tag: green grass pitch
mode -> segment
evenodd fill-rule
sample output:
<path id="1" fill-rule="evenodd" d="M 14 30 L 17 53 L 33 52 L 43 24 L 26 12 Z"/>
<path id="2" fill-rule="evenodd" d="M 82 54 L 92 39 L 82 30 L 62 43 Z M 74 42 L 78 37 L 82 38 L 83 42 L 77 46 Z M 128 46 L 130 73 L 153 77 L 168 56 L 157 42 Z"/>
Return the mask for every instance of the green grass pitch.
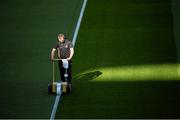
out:
<path id="1" fill-rule="evenodd" d="M 73 90 L 72 94 L 62 97 L 56 114 L 56 118 L 179 118 L 180 99 L 178 91 L 180 91 L 180 77 L 178 72 L 179 64 L 177 61 L 177 56 L 176 47 L 173 34 L 173 28 L 171 6 L 171 0 L 113 0 L 109 1 L 105 0 L 88 0 L 75 48 L 75 54 L 73 60 Z M 0 5 L 0 26 L 1 35 L 0 54 L 0 86 L 0 93 L 1 97 L 0 102 L 0 118 L 45 118 L 49 119 L 54 101 L 55 96 L 47 94 L 47 86 L 52 79 L 51 66 L 49 59 L 50 50 L 56 41 L 58 33 L 63 32 L 70 38 L 72 38 L 76 23 L 83 0 L 31 0 L 27 1 L 19 0 L 4 0 Z M 58 71 L 56 71 L 56 78 L 59 79 Z"/>
<path id="2" fill-rule="evenodd" d="M 179 95 L 177 91 L 179 91 L 179 82 L 177 58 L 175 43 L 173 39 L 173 31 L 171 9 L 169 0 L 164 1 L 164 0 L 153 1 L 147 0 L 125 0 L 121 1 L 117 0 L 112 0 L 111 2 L 104 0 L 89 0 L 87 6 L 78 37 L 76 45 L 73 68 L 74 72 L 74 90 L 72 95 L 63 97 L 57 113 L 57 118 L 174 118 L 179 117 L 178 111 L 179 107 Z"/>
<path id="3" fill-rule="evenodd" d="M 66 0 L 55 0 L 51 1 L 47 0 L 30 0 L 26 1 L 22 0 L 14 0 L 16 1 L 8 0 L 3 0 L 0 5 L 0 27 L 1 34 L 0 53 L 1 57 L 0 58 L 0 85 L 1 83 L 0 92 L 1 97 L 0 102 L 0 118 L 45 118 L 49 119 L 54 101 L 55 96 L 48 95 L 47 88 L 48 84 L 52 81 L 52 68 L 50 60 L 49 62 L 50 51 L 51 49 L 57 41 L 57 35 L 62 32 L 66 34 L 68 38 L 72 36 L 72 35 L 75 22 L 78 17 L 80 8 L 81 6 L 82 0 L 74 0 L 70 2 Z"/>

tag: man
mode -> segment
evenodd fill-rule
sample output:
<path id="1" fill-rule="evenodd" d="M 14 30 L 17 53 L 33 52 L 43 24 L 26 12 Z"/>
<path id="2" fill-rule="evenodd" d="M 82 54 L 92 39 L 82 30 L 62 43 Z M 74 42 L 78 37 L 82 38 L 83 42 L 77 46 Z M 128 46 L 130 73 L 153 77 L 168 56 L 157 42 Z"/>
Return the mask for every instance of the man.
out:
<path id="1" fill-rule="evenodd" d="M 54 47 L 51 52 L 51 60 L 55 59 L 54 58 L 55 52 L 57 49 L 58 55 L 58 57 L 59 59 L 67 59 L 69 64 L 69 68 L 67 70 L 68 76 L 67 81 L 71 86 L 72 84 L 72 77 L 71 72 L 72 64 L 72 60 L 71 62 L 74 52 L 73 44 L 71 43 L 72 42 L 66 39 L 65 38 L 64 34 L 59 34 L 58 37 L 58 42 Z M 60 60 L 59 63 L 59 68 L 61 80 L 63 82 L 65 82 L 65 76 L 64 78 L 65 68 L 64 70 L 62 60 Z"/>

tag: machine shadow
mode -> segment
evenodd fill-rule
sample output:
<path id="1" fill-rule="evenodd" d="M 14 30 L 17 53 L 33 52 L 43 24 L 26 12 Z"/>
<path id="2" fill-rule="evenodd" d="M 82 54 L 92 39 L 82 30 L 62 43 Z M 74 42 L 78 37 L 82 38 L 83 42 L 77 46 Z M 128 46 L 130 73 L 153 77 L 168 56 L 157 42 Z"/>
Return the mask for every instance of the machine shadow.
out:
<path id="1" fill-rule="evenodd" d="M 98 77 L 103 74 L 101 71 L 92 71 L 94 72 L 90 72 L 78 75 L 73 78 L 74 81 L 85 81 L 92 80 Z"/>

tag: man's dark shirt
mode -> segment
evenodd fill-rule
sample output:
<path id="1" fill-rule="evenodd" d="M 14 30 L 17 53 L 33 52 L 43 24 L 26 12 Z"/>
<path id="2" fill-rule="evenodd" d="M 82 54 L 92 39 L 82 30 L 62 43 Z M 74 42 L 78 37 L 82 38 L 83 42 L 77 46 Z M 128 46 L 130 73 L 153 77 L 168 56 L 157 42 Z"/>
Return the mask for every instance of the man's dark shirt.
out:
<path id="1" fill-rule="evenodd" d="M 72 42 L 66 39 L 65 38 L 64 42 L 59 42 L 53 47 L 58 50 L 58 57 L 62 58 L 60 59 L 65 59 L 69 57 L 70 55 L 70 48 L 73 48 L 73 46 Z"/>

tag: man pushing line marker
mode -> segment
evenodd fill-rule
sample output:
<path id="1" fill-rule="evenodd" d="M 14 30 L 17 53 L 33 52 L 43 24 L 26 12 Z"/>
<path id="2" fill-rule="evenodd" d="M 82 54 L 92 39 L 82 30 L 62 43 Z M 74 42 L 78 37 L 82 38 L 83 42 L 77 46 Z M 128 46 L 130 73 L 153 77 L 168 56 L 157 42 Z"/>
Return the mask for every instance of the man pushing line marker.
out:
<path id="1" fill-rule="evenodd" d="M 80 14 L 78 20 L 75 31 L 73 37 L 72 43 L 75 47 L 75 44 L 77 37 L 80 26 L 82 19 L 85 9 L 87 2 L 87 0 L 84 0 L 83 3 Z M 54 120 L 57 108 L 59 100 L 60 100 L 60 96 L 56 96 L 55 102 L 53 108 L 50 118 L 52 120 Z M 74 49 L 73 52 L 72 57 L 74 53 Z"/>
<path id="2" fill-rule="evenodd" d="M 65 38 L 64 34 L 59 34 L 58 37 L 58 42 L 53 48 L 51 51 L 51 60 L 53 61 L 57 59 L 54 59 L 54 56 L 57 49 L 58 56 L 59 70 L 62 83 L 63 82 L 67 82 L 70 88 L 72 88 L 72 73 L 71 75 L 72 69 L 72 58 L 74 54 L 74 48 L 72 42 Z"/>

